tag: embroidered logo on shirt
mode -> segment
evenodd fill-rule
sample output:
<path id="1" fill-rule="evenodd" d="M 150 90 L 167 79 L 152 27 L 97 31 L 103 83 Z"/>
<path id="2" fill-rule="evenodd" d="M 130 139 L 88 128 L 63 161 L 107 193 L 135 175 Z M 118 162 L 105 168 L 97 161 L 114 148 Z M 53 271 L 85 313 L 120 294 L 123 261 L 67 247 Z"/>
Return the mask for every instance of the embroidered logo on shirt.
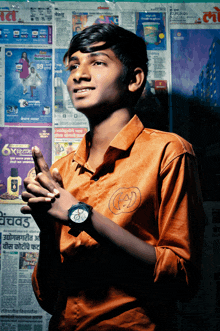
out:
<path id="1" fill-rule="evenodd" d="M 128 187 L 130 188 L 122 187 L 124 188 L 119 188 L 111 197 L 109 203 L 109 208 L 110 210 L 113 214 L 130 213 L 134 211 L 140 206 L 141 200 L 141 194 L 140 190 L 136 187 Z"/>

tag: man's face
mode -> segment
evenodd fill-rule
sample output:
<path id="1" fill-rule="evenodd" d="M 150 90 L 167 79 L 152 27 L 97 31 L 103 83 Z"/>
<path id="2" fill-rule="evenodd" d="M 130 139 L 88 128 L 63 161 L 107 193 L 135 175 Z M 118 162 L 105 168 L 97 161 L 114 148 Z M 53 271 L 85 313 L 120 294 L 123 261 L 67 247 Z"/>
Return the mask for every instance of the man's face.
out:
<path id="1" fill-rule="evenodd" d="M 82 53 L 78 51 L 71 56 L 69 65 L 70 75 L 67 83 L 67 87 L 72 101 L 75 108 L 88 116 L 94 115 L 104 111 L 109 112 L 120 109 L 123 104 L 127 87 L 122 81 L 123 70 L 123 66 L 120 60 L 115 55 L 111 49 L 105 49 L 103 50 L 96 51 L 89 53 Z M 103 43 L 97 43 L 92 46 L 100 45 Z"/>

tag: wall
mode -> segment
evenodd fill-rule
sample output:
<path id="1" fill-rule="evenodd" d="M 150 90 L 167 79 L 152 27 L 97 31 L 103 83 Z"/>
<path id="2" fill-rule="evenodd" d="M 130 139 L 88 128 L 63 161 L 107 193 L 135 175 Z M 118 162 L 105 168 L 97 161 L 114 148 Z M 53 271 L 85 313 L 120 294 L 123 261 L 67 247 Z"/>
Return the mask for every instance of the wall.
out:
<path id="1" fill-rule="evenodd" d="M 220 319 L 220 262 L 220 175 L 219 171 L 220 147 L 219 133 L 220 115 L 219 67 L 220 41 L 220 3 L 198 2 L 135 1 L 131 2 L 95 1 L 30 1 L 8 2 L 0 3 L 0 177 L 0 330 L 32 330 L 39 331 L 46 330 L 49 316 L 40 309 L 33 294 L 31 286 L 31 274 L 38 258 L 39 242 L 38 229 L 31 217 L 20 213 L 22 203 L 21 194 L 24 189 L 23 181 L 26 176 L 36 176 L 31 155 L 31 147 L 36 145 L 40 147 L 49 165 L 75 148 L 89 128 L 87 119 L 73 108 L 66 89 L 68 73 L 63 66 L 62 59 L 72 36 L 89 24 L 108 21 L 123 26 L 146 39 L 149 61 L 149 75 L 143 96 L 137 107 L 138 114 L 146 126 L 176 132 L 191 142 L 197 154 L 205 209 L 207 216 L 203 257 L 203 279 L 198 293 L 191 303 L 179 304 L 179 330 L 217 331 Z"/>

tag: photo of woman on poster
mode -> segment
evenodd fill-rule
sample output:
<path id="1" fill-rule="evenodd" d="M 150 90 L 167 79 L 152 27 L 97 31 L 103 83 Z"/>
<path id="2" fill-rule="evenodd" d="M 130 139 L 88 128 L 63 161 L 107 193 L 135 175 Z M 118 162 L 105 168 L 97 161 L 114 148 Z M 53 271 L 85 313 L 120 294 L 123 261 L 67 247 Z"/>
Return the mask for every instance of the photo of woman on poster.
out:
<path id="1" fill-rule="evenodd" d="M 20 72 L 20 76 L 21 82 L 23 86 L 23 94 L 26 94 L 27 92 L 27 83 L 26 78 L 28 77 L 29 73 L 29 69 L 30 65 L 28 57 L 26 52 L 23 52 L 19 61 L 22 65 L 22 70 Z"/>

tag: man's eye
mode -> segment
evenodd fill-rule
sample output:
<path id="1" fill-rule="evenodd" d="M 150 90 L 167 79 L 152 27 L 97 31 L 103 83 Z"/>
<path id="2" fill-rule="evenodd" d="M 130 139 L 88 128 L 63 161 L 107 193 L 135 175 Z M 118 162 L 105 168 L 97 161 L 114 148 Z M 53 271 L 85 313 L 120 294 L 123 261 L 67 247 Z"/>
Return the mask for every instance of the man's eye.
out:
<path id="1" fill-rule="evenodd" d="M 95 63 L 94 61 L 94 65 L 100 66 L 104 66 L 106 64 L 104 62 L 100 61 L 96 61 Z"/>
<path id="2" fill-rule="evenodd" d="M 79 65 L 77 64 L 70 64 L 68 68 L 69 72 L 70 71 L 77 69 Z"/>

